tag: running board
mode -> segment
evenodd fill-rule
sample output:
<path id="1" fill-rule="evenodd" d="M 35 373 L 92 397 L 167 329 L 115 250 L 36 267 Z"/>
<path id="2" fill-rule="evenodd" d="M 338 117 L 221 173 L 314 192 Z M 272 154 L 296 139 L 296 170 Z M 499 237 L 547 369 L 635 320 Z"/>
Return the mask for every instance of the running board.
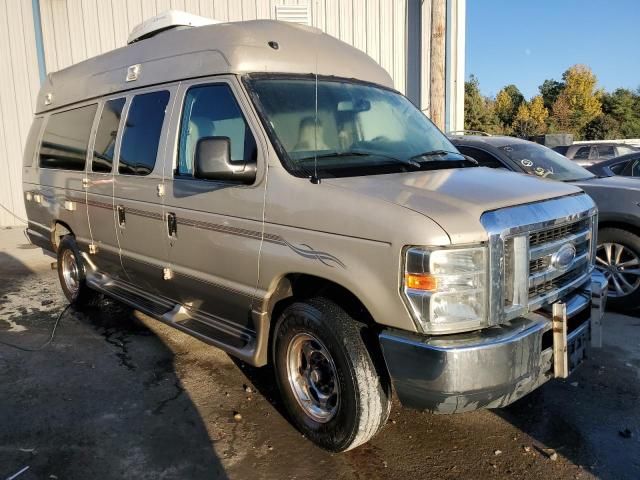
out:
<path id="1" fill-rule="evenodd" d="M 190 310 L 187 306 L 176 303 L 168 299 L 151 294 L 123 281 L 117 280 L 98 272 L 87 272 L 86 279 L 88 286 L 133 308 L 157 320 L 192 336 L 203 342 L 221 349 L 234 356 L 252 365 L 260 366 L 265 363 L 259 358 L 262 348 L 257 348 L 256 335 L 254 331 L 235 325 L 222 319 Z"/>

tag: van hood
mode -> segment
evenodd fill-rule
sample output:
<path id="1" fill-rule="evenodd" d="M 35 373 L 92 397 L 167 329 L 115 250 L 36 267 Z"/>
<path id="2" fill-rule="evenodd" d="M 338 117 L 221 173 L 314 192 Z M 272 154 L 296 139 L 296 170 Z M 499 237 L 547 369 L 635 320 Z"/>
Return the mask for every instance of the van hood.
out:
<path id="1" fill-rule="evenodd" d="M 485 212 L 507 207 L 550 199 L 582 192 L 577 187 L 560 182 L 541 179 L 527 175 L 482 167 L 474 167 L 431 171 L 323 179 L 323 183 L 336 187 L 348 189 L 369 197 L 374 197 L 420 213 L 440 225 L 449 236 L 453 244 L 487 241 L 487 234 L 480 222 L 481 215 Z M 369 211 L 362 214 L 376 214 Z"/>

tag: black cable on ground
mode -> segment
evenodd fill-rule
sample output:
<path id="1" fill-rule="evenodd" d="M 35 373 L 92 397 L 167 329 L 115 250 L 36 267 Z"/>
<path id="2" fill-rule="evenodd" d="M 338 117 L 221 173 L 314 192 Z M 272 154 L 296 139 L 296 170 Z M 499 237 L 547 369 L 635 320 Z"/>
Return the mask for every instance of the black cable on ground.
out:
<path id="1" fill-rule="evenodd" d="M 57 328 L 64 314 L 68 311 L 72 304 L 68 304 L 59 314 L 55 322 L 48 340 L 41 345 L 35 348 L 25 347 L 0 340 L 0 344 L 14 348 L 22 351 L 29 352 L 33 352 L 40 351 L 53 342 Z"/>

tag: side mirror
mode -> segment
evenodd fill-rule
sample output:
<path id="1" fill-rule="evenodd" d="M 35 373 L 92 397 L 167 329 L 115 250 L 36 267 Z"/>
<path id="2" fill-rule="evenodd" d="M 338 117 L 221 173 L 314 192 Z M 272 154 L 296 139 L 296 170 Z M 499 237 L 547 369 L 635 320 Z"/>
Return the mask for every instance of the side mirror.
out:
<path id="1" fill-rule="evenodd" d="M 237 181 L 248 184 L 253 183 L 256 177 L 256 165 L 241 161 L 232 162 L 231 158 L 230 147 L 230 139 L 227 137 L 203 137 L 198 140 L 196 147 L 194 166 L 194 178 L 210 180 Z"/>

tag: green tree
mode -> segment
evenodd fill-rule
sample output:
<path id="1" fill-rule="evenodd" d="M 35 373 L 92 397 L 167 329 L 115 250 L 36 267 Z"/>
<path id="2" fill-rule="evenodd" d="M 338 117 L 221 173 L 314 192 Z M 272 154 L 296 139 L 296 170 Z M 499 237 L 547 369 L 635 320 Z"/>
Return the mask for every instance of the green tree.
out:
<path id="1" fill-rule="evenodd" d="M 614 117 L 608 114 L 602 114 L 585 126 L 584 137 L 587 140 L 603 140 L 620 138 L 620 124 Z"/>
<path id="2" fill-rule="evenodd" d="M 491 102 L 481 94 L 478 79 L 473 75 L 471 75 L 469 81 L 465 82 L 465 97 L 464 101 L 465 107 L 465 129 L 483 131 L 490 133 L 497 133 L 498 127 L 492 102 Z"/>
<path id="3" fill-rule="evenodd" d="M 547 110 L 552 110 L 554 104 L 560 94 L 564 88 L 564 83 L 551 79 L 547 79 L 538 87 L 543 99 L 544 105 Z"/>
<path id="4" fill-rule="evenodd" d="M 640 92 L 636 92 L 626 89 L 620 88 L 611 93 L 604 93 L 602 96 L 602 107 L 603 115 L 608 119 L 608 123 L 611 124 L 617 123 L 618 127 L 615 133 L 617 137 L 630 138 L 636 138 L 640 137 Z M 612 131 L 609 135 L 613 135 Z M 612 136 L 608 138 L 616 138 Z"/>

